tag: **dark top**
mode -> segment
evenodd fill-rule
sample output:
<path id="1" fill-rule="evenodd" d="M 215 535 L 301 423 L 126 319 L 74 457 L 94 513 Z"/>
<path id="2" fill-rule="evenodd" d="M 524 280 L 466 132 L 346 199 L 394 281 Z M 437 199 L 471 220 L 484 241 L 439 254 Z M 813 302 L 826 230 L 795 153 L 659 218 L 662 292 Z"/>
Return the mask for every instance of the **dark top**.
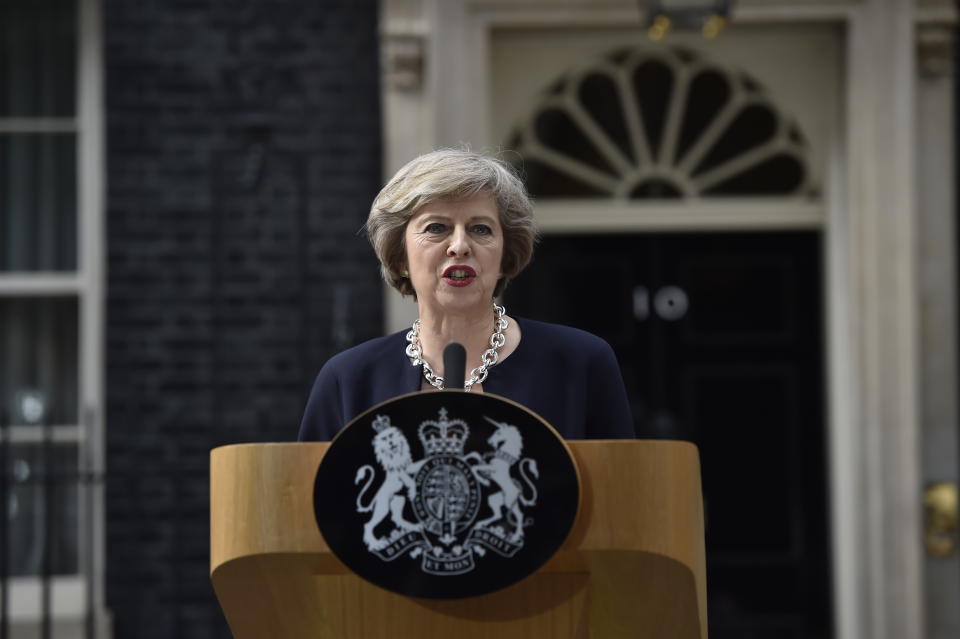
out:
<path id="1" fill-rule="evenodd" d="M 578 329 L 524 319 L 516 319 L 521 329 L 521 341 L 511 355 L 490 370 L 482 391 L 503 396 L 519 403 L 540 415 L 566 439 L 622 439 L 635 437 L 630 410 L 618 363 L 610 346 L 603 339 Z M 334 356 L 320 370 L 312 389 L 299 432 L 300 441 L 329 440 L 352 419 L 372 406 L 395 396 L 421 390 L 422 367 L 412 365 L 405 353 L 405 331 L 365 342 Z"/>

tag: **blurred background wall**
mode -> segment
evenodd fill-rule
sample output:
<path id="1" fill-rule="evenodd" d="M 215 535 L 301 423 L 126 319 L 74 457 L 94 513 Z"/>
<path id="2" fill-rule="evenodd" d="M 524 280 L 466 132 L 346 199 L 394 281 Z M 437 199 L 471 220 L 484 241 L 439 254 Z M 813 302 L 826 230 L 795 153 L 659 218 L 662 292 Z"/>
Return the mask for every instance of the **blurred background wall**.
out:
<path id="1" fill-rule="evenodd" d="M 381 333 L 382 317 L 378 267 L 360 231 L 380 182 L 380 119 L 378 78 L 377 9 L 376 2 L 107 2 L 103 5 L 106 84 L 107 189 L 106 440 L 107 461 L 106 522 L 106 596 L 118 637 L 227 637 L 208 579 L 208 453 L 212 447 L 233 442 L 294 440 L 306 393 L 321 363 L 334 352 Z"/>
<path id="2" fill-rule="evenodd" d="M 29 391 L 49 408 L 34 430 L 50 430 L 62 473 L 48 490 L 42 476 L 43 434 L 30 449 L 16 443 L 5 454 L 19 502 L 8 539 L 7 565 L 22 587 L 5 608 L 20 636 L 40 636 L 44 628 L 40 576 L 54 575 L 48 610 L 54 612 L 53 630 L 79 637 L 87 625 L 107 632 L 108 617 L 85 620 L 87 605 L 111 612 L 114 637 L 229 637 L 209 582 L 208 454 L 211 447 L 232 442 L 293 440 L 313 376 L 327 357 L 352 344 L 380 334 L 383 320 L 378 266 L 360 231 L 380 182 L 381 151 L 376 2 L 6 2 L 0 8 L 3 103 L 8 129 L 3 131 L 0 230 L 8 289 L 2 299 L 5 423 L 21 424 L 24 392 Z M 63 541 L 73 560 L 16 562 L 14 556 L 42 554 L 47 533 Z M 88 578 L 70 593 L 60 587 L 78 572 Z M 74 483 L 78 456 L 86 472 L 79 497 Z M 56 518 L 49 529 L 43 515 Z"/>

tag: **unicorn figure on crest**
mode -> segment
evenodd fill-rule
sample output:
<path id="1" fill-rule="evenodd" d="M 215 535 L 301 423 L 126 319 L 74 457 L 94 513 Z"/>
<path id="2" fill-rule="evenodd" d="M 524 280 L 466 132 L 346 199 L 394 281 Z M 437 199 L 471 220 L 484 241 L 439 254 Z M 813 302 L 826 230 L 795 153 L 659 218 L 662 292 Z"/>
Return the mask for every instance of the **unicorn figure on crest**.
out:
<path id="1" fill-rule="evenodd" d="M 491 516 L 477 523 L 476 528 L 487 528 L 492 524 L 502 519 L 505 525 L 505 535 L 510 525 L 514 528 L 508 539 L 513 543 L 519 542 L 523 536 L 524 519 L 520 506 L 534 506 L 537 499 L 537 489 L 530 477 L 539 479 L 539 473 L 536 461 L 530 458 L 521 459 L 523 447 L 522 437 L 517 427 L 485 417 L 484 418 L 498 428 L 486 441 L 495 450 L 485 455 L 486 461 L 476 451 L 465 456 L 480 462 L 471 468 L 478 481 L 486 487 L 493 481 L 500 489 L 488 496 L 487 502 L 492 512 Z M 529 498 L 524 495 L 521 483 L 511 476 L 511 468 L 519 461 L 520 474 L 532 494 Z"/>

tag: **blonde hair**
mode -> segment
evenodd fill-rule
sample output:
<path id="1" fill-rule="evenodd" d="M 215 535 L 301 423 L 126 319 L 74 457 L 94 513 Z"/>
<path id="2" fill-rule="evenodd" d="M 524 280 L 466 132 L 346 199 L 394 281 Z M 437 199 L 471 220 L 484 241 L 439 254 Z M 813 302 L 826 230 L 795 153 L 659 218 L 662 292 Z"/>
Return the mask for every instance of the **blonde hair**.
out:
<path id="1" fill-rule="evenodd" d="M 410 280 L 403 272 L 406 263 L 405 228 L 411 217 L 424 205 L 438 200 L 467 198 L 483 191 L 489 192 L 497 203 L 504 241 L 501 266 L 502 276 L 495 288 L 494 295 L 499 296 L 509 281 L 529 264 L 538 235 L 533 215 L 533 205 L 521 180 L 509 165 L 495 158 L 468 150 L 442 149 L 415 158 L 402 167 L 383 188 L 373 201 L 366 225 L 367 235 L 381 264 L 381 274 L 386 281 L 403 295 L 416 295 Z"/>

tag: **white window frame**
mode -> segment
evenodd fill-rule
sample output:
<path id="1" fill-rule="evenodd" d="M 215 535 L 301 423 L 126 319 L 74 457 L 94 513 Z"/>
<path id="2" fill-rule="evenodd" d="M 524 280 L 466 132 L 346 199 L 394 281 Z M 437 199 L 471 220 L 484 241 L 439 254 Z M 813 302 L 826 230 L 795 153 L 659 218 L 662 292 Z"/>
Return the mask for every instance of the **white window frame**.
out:
<path id="1" fill-rule="evenodd" d="M 105 179 L 103 56 L 101 0 L 76 0 L 77 38 L 76 112 L 73 118 L 0 118 L 0 133 L 42 133 L 67 132 L 76 135 L 77 223 L 77 267 L 72 273 L 38 272 L 0 272 L 0 298 L 70 296 L 78 301 L 78 424 L 55 425 L 52 430 L 53 442 L 75 442 L 78 447 L 80 473 L 102 478 L 105 470 L 104 411 L 105 243 L 104 239 Z M 84 625 L 88 602 L 92 599 L 98 638 L 110 635 L 106 627 L 104 582 L 105 518 L 103 481 L 95 481 L 90 490 L 80 490 L 78 514 L 79 574 L 52 577 L 50 612 L 53 621 L 71 635 L 80 633 Z M 41 578 L 32 576 L 9 578 L 8 607 L 15 634 L 20 624 L 32 626 L 41 619 Z M 22 443 L 40 440 L 41 434 L 29 427 L 12 427 L 7 431 L 10 442 Z"/>

